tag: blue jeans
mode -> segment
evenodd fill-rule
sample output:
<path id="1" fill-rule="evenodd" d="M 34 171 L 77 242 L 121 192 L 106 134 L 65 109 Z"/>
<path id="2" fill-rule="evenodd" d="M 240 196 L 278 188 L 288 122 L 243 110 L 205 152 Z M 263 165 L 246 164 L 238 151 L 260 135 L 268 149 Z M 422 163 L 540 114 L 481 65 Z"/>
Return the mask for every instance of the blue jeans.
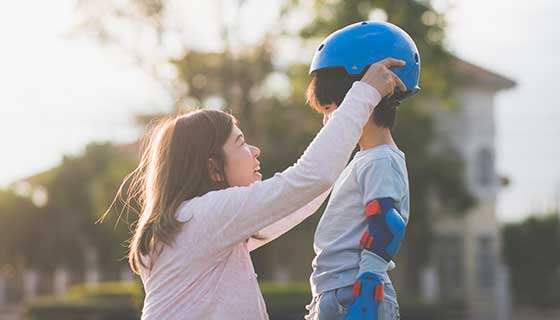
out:
<path id="1" fill-rule="evenodd" d="M 351 304 L 353 299 L 352 294 L 352 286 L 348 286 L 324 292 L 318 296 L 314 297 L 310 304 L 306 308 L 310 313 L 304 318 L 307 320 L 342 320 L 346 314 L 348 308 Z M 396 320 L 400 319 L 399 308 L 398 304 L 386 298 L 378 304 L 378 320 Z M 391 283 L 385 283 L 385 291 L 392 290 L 394 293 L 394 289 Z"/>

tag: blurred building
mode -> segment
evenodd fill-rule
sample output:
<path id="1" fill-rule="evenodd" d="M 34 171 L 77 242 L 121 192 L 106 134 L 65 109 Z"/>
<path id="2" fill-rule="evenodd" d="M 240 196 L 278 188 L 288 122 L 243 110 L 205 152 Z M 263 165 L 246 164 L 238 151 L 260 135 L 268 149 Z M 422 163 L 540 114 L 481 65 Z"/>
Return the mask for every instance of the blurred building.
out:
<path id="1" fill-rule="evenodd" d="M 477 205 L 464 215 L 446 215 L 440 219 L 436 219 L 434 227 L 435 237 L 433 254 L 421 280 L 423 299 L 444 304 L 456 310 L 458 318 L 483 320 L 488 319 L 510 319 L 510 309 L 507 271 L 501 262 L 500 227 L 496 217 L 496 197 L 502 186 L 507 183 L 507 179 L 499 176 L 495 167 L 496 142 L 495 115 L 495 97 L 500 91 L 512 88 L 517 84 L 510 79 L 457 58 L 455 58 L 454 65 L 459 77 L 459 84 L 455 93 L 457 106 L 444 112 L 438 111 L 436 117 L 440 136 L 448 139 L 446 147 L 457 153 L 463 160 L 465 165 L 465 179 L 468 188 L 477 201 Z"/>

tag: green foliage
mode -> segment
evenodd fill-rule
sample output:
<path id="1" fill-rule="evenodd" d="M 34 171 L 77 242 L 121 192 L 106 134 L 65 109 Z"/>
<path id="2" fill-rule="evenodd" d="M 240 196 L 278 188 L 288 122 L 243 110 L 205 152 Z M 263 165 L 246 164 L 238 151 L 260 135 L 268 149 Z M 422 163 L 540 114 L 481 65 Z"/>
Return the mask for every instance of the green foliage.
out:
<path id="1" fill-rule="evenodd" d="M 108 207 L 123 177 L 132 170 L 135 161 L 134 157 L 108 144 L 92 144 L 87 146 L 84 154 L 72 157 L 65 157 L 60 166 L 50 171 L 48 175 L 35 181 L 30 181 L 31 185 L 44 187 L 49 198 L 43 207 L 35 207 L 29 199 L 16 196 L 8 191 L 0 194 L 0 246 L 6 252 L 1 257 L 11 262 L 22 258 L 26 267 L 47 271 L 51 271 L 58 266 L 64 266 L 79 271 L 84 265 L 84 248 L 89 246 L 98 251 L 100 258 L 99 262 L 109 270 L 114 269 L 116 273 L 123 263 L 118 261 L 124 256 L 124 248 L 118 245 L 128 238 L 128 223 L 120 222 L 115 229 L 117 215 L 112 215 L 106 224 L 95 224 L 95 222 Z"/>
<path id="2" fill-rule="evenodd" d="M 137 282 L 117 282 L 113 283 L 109 282 L 94 286 L 79 285 L 71 288 L 65 296 L 59 298 L 51 297 L 44 297 L 31 302 L 26 305 L 26 319 L 31 320 L 115 320 L 139 319 L 143 300 L 143 290 Z"/>
<path id="3" fill-rule="evenodd" d="M 305 305 L 308 304 L 311 299 L 311 295 L 308 284 L 304 283 L 292 283 L 288 284 L 270 283 L 261 283 L 260 286 L 267 305 L 267 310 L 271 320 L 296 319 L 302 319 L 306 313 Z"/>
<path id="4" fill-rule="evenodd" d="M 16 257 L 22 252 L 26 252 L 31 256 L 41 254 L 40 248 L 38 248 L 37 243 L 41 239 L 42 231 L 38 226 L 45 222 L 44 215 L 44 210 L 35 206 L 29 198 L 17 195 L 16 193 L 9 191 L 0 191 L 0 265 L 12 262 L 13 263 Z"/>
<path id="5" fill-rule="evenodd" d="M 48 297 L 41 298 L 30 303 L 26 307 L 27 320 L 113 320 L 139 319 L 144 297 L 143 289 L 138 282 L 121 282 L 119 283 L 103 283 L 95 287 L 81 286 L 72 287 L 66 295 L 60 298 Z M 307 283 L 292 283 L 284 284 L 264 282 L 260 284 L 261 289 L 266 302 L 269 316 L 271 320 L 291 320 L 302 319 L 306 313 L 305 306 L 311 299 L 311 293 Z M 414 320 L 433 320 L 444 319 L 438 315 L 435 306 L 424 304 L 417 301 L 405 301 L 400 303 L 400 311 L 403 319 Z"/>
<path id="6" fill-rule="evenodd" d="M 109 300 L 114 301 L 119 300 L 133 305 L 139 307 L 143 304 L 144 296 L 144 292 L 140 283 L 136 281 L 131 281 L 127 282 L 105 282 L 99 285 L 92 286 L 83 284 L 71 287 L 66 294 L 66 299 L 70 301 L 91 300 L 99 301 L 104 300 Z"/>
<path id="7" fill-rule="evenodd" d="M 560 220 L 557 214 L 540 217 L 532 217 L 520 223 L 506 225 L 503 231 L 503 249 L 505 260 L 510 270 L 511 280 L 516 304 L 538 307 L 556 307 L 560 305 L 560 261 Z"/>

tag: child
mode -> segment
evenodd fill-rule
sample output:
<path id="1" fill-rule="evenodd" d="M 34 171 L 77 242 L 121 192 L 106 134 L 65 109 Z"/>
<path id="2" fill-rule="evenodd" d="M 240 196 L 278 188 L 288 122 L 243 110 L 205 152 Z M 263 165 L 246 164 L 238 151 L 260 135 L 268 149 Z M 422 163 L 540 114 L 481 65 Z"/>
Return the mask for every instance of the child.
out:
<path id="1" fill-rule="evenodd" d="M 391 55 L 406 62 L 405 66 L 393 71 L 407 87 L 407 91 L 396 88 L 395 92 L 379 104 L 364 128 L 359 142 L 360 150 L 344 170 L 334 185 L 330 200 L 316 230 L 314 245 L 316 256 L 312 264 L 313 270 L 310 280 L 313 296 L 306 319 L 322 320 L 343 319 L 399 319 L 399 314 L 396 293 L 386 272 L 396 267 L 393 260 L 402 239 L 409 214 L 409 201 L 408 178 L 404 153 L 396 145 L 391 134 L 395 119 L 397 107 L 403 99 L 417 92 L 420 64 L 418 52 L 411 38 L 399 28 L 389 23 L 363 22 L 351 25 L 330 35 L 319 48 L 313 60 L 310 71 L 312 79 L 307 91 L 308 104 L 323 114 L 325 124 L 340 104 L 353 82 L 359 79 L 368 65 Z"/>

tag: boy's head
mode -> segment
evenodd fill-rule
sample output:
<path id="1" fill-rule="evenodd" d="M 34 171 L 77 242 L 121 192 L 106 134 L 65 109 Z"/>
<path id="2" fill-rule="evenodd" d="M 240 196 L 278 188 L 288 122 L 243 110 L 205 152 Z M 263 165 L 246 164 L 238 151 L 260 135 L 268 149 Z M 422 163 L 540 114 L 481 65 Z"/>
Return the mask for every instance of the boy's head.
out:
<path id="1" fill-rule="evenodd" d="M 366 67 L 360 74 L 352 75 L 347 73 L 343 67 L 334 67 L 316 70 L 312 73 L 310 83 L 306 91 L 307 103 L 314 109 L 324 115 L 324 124 L 330 115 L 342 102 L 346 94 L 352 86 L 353 82 L 360 80 L 368 69 Z M 384 98 L 374 110 L 371 119 L 377 127 L 392 129 L 395 122 L 397 105 Z"/>
<path id="2" fill-rule="evenodd" d="M 324 114 L 324 120 L 328 119 L 331 112 L 339 106 L 354 82 L 360 80 L 367 71 L 368 66 L 387 58 L 395 58 L 406 62 L 404 67 L 392 70 L 405 85 L 408 91 L 404 92 L 395 91 L 393 96 L 384 98 L 374 110 L 370 124 L 382 128 L 392 129 L 395 123 L 396 109 L 401 101 L 419 92 L 420 56 L 417 48 L 411 37 L 403 30 L 397 26 L 386 22 L 363 21 L 349 25 L 332 33 L 324 39 L 315 52 L 310 68 L 311 81 L 307 90 L 307 102 L 314 109 Z"/>

